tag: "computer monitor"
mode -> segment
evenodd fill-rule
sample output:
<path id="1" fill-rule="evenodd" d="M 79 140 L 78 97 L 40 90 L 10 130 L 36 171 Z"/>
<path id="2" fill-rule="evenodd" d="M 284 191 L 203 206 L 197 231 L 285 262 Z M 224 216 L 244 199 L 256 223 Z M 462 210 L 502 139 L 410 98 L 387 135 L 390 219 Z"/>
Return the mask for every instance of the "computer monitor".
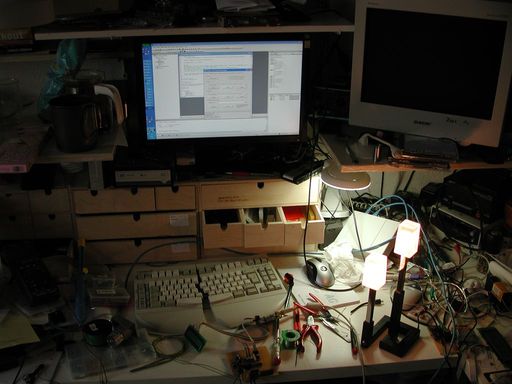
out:
<path id="1" fill-rule="evenodd" d="M 147 142 L 200 142 L 217 143 L 242 142 L 246 143 L 272 141 L 281 142 L 299 141 L 304 138 L 305 128 L 304 94 L 305 89 L 304 38 L 280 35 L 270 37 L 224 35 L 213 37 L 185 37 L 163 40 L 140 42 L 140 70 L 143 86 L 143 125 Z"/>
<path id="2" fill-rule="evenodd" d="M 477 144 L 495 147 L 499 144 L 509 94 L 512 68 L 512 4 L 478 0 L 357 0 L 356 6 L 349 121 L 351 125 L 422 136 L 451 139 L 462 145 Z"/>

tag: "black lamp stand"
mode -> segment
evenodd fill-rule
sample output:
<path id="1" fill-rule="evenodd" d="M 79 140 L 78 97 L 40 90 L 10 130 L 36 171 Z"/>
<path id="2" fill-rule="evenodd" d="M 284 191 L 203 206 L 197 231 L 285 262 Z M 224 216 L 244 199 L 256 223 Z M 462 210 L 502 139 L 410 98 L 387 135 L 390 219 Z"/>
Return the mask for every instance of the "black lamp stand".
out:
<path id="1" fill-rule="evenodd" d="M 368 348 L 384 331 L 387 327 L 390 319 L 389 316 L 383 316 L 374 327 L 373 315 L 375 304 L 376 291 L 372 289 L 369 289 L 369 296 L 368 301 L 366 318 L 363 324 L 362 334 L 361 341 L 361 346 L 364 348 Z"/>
<path id="2" fill-rule="evenodd" d="M 401 315 L 404 297 L 404 286 L 406 273 L 407 259 L 406 259 L 403 267 L 399 272 L 397 286 L 393 296 L 393 304 L 388 326 L 388 334 L 379 342 L 379 347 L 397 356 L 402 357 L 406 354 L 419 338 L 420 330 L 417 328 L 401 322 Z"/>

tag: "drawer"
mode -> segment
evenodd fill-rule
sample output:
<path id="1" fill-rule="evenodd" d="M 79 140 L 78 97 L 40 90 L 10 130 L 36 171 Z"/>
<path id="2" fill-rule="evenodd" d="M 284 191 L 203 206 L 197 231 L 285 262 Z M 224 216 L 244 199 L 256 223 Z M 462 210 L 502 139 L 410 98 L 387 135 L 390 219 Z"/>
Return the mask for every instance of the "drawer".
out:
<path id="1" fill-rule="evenodd" d="M 305 224 L 305 220 L 296 219 L 295 216 L 286 219 L 283 207 L 272 208 L 273 221 L 269 221 L 265 227 L 257 220 L 247 220 L 248 216 L 255 217 L 249 213 L 252 209 L 202 211 L 202 224 L 203 244 L 205 249 L 211 248 L 236 247 L 250 248 L 273 247 L 283 247 L 302 248 Z M 310 217 L 307 230 L 306 239 L 306 244 L 323 244 L 325 223 L 316 204 L 310 208 Z M 306 205 L 294 207 L 299 211 L 305 211 Z M 254 224 L 248 221 L 258 221 Z"/>
<path id="2" fill-rule="evenodd" d="M 282 216 L 283 210 L 273 207 L 268 209 L 268 221 L 266 225 L 262 224 L 261 213 L 258 208 L 254 208 L 244 209 L 243 213 L 244 213 L 243 223 L 244 229 L 244 247 L 249 248 L 265 246 L 282 246 L 285 241 L 285 230 Z M 252 220 L 247 220 L 247 218 L 253 216 Z"/>
<path id="3" fill-rule="evenodd" d="M 79 238 L 98 240 L 103 239 L 132 238 L 157 237 L 178 236 L 192 236 L 196 235 L 197 229 L 196 216 L 196 212 L 176 212 L 172 213 L 153 213 L 81 216 L 76 217 L 77 232 Z"/>
<path id="4" fill-rule="evenodd" d="M 325 222 L 322 216 L 318 205 L 310 205 L 310 214 L 308 222 L 306 237 L 306 244 L 322 244 L 324 240 Z M 297 218 L 297 215 L 288 215 L 283 211 L 284 222 L 285 226 L 285 246 L 295 246 L 303 244 L 305 225 L 305 219 L 301 218 Z M 299 208 L 304 212 L 307 206 L 298 206 L 294 207 L 286 207 L 283 209 Z"/>
<path id="5" fill-rule="evenodd" d="M 263 207 L 306 204 L 308 200 L 309 180 L 298 185 L 282 180 L 265 180 L 263 181 L 256 181 L 230 182 L 215 184 L 205 184 L 201 185 L 200 201 L 202 210 L 258 207 Z M 319 177 L 313 177 L 311 185 L 311 202 L 316 204 L 319 200 L 319 192 L 320 182 Z"/>
<path id="6" fill-rule="evenodd" d="M 73 228 L 71 214 L 64 212 L 58 212 L 56 213 L 48 213 L 44 214 L 40 213 L 32 215 L 34 228 L 34 237 L 39 239 L 48 238 L 73 238 Z"/>
<path id="7" fill-rule="evenodd" d="M 194 260 L 198 258 L 197 245 L 197 240 L 194 236 L 187 238 L 173 238 L 145 239 L 112 240 L 90 241 L 86 242 L 86 264 L 111 264 L 132 263 L 144 252 L 148 251 L 140 260 L 140 262 L 164 262 L 173 261 Z"/>
<path id="8" fill-rule="evenodd" d="M 22 213 L 30 213 L 30 208 L 28 194 L 23 191 L 18 192 L 5 192 L 0 195 L 0 213 L 13 213 L 17 214 Z"/>
<path id="9" fill-rule="evenodd" d="M 154 189 L 149 187 L 142 188 L 122 188 L 97 190 L 79 190 L 73 191 L 73 198 L 76 213 L 81 214 L 106 213 L 117 212 L 137 212 L 154 211 L 155 207 Z"/>
<path id="10" fill-rule="evenodd" d="M 244 243 L 244 230 L 242 222 L 243 212 L 241 209 L 230 209 L 226 210 L 203 211 L 201 214 L 202 227 L 203 243 L 204 248 L 242 247 Z"/>
<path id="11" fill-rule="evenodd" d="M 14 214 L 10 215 L 4 214 L 0 214 L 0 239 L 4 240 L 15 239 L 29 239 L 33 238 L 33 234 L 32 217 L 30 214 Z"/>
<path id="12" fill-rule="evenodd" d="M 196 206 L 196 201 L 195 186 L 179 186 L 174 190 L 170 187 L 155 187 L 155 200 L 156 210 L 194 210 Z"/>
<path id="13" fill-rule="evenodd" d="M 33 213 L 45 213 L 66 212 L 70 212 L 70 207 L 68 191 L 69 190 L 62 188 L 45 191 L 46 190 L 33 190 L 28 192 L 31 209 Z"/>

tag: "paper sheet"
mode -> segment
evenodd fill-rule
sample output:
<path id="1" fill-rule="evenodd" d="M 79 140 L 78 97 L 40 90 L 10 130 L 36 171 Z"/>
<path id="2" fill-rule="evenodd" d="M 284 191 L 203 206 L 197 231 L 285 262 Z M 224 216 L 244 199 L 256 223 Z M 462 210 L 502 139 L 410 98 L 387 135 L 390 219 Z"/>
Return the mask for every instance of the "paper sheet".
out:
<path id="1" fill-rule="evenodd" d="M 3 321 L 0 330 L 0 349 L 1 349 L 18 345 L 32 343 L 40 341 L 28 320 L 25 316 L 17 312 L 11 311 L 7 315 Z"/>

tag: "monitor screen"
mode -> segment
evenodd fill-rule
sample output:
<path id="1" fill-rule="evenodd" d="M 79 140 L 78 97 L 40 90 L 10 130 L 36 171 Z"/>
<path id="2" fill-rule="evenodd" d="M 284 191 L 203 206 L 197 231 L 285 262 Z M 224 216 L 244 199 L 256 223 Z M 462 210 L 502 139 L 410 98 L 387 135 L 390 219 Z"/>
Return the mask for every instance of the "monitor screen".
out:
<path id="1" fill-rule="evenodd" d="M 174 41 L 141 43 L 146 139 L 150 141 L 171 140 L 249 138 L 271 138 L 284 140 L 299 140 L 304 122 L 302 110 L 303 98 L 303 39 L 245 40 L 228 39 L 224 36 L 223 41 Z"/>
<path id="2" fill-rule="evenodd" d="M 462 144 L 498 145 L 505 112 L 510 83 L 512 61 L 511 16 L 510 6 L 480 0 L 460 2 L 404 0 L 358 1 L 354 48 L 350 119 L 351 124 L 404 133 L 451 139 Z"/>

